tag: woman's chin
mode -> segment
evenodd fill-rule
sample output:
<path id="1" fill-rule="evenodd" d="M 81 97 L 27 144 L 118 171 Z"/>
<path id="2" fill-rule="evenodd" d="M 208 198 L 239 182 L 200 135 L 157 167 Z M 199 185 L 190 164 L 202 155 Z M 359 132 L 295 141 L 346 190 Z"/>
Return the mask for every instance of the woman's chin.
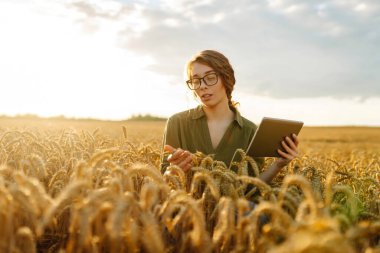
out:
<path id="1" fill-rule="evenodd" d="M 214 108 L 215 107 L 215 103 L 213 103 L 206 101 L 208 102 L 202 102 L 202 105 L 207 108 Z"/>

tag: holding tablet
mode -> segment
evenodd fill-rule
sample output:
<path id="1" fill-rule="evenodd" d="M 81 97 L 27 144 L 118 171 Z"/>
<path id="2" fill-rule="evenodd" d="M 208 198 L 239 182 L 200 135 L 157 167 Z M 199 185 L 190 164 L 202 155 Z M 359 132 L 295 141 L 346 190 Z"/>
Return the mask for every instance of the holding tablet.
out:
<path id="1" fill-rule="evenodd" d="M 203 50 L 192 57 L 186 65 L 186 85 L 196 97 L 200 105 L 195 108 L 174 114 L 167 121 L 164 134 L 161 159 L 161 172 L 165 174 L 167 167 L 176 165 L 186 173 L 192 170 L 197 164 L 194 158 L 196 153 L 200 152 L 206 155 L 211 155 L 214 160 L 220 161 L 227 165 L 231 165 L 237 150 L 245 149 L 250 146 L 248 154 L 252 156 L 259 168 L 265 167 L 259 176 L 249 167 L 247 172 L 249 176 L 257 176 L 266 183 L 270 183 L 273 178 L 290 162 L 298 156 L 298 148 L 299 141 L 296 135 L 298 129 L 289 129 L 284 134 L 280 132 L 284 130 L 281 122 L 275 123 L 275 127 L 266 134 L 268 127 L 264 121 L 258 130 L 255 124 L 240 114 L 236 107 L 237 103 L 232 98 L 232 94 L 236 81 L 233 69 L 228 59 L 221 53 L 214 50 Z M 280 153 L 281 157 L 277 157 L 271 164 L 267 164 L 260 156 L 277 156 L 276 151 Z M 288 137 L 281 144 L 286 151 L 276 150 L 282 137 L 294 132 L 293 139 Z M 257 131 L 255 137 L 250 145 L 252 135 Z M 251 151 L 256 155 L 254 157 Z"/>
<path id="2" fill-rule="evenodd" d="M 255 157 L 280 157 L 277 151 L 277 149 L 283 150 L 281 143 L 286 136 L 292 137 L 291 136 L 294 132 L 297 136 L 303 126 L 303 122 L 299 121 L 288 120 L 275 118 L 264 117 L 261 122 L 252 139 L 246 151 L 247 155 L 248 153 Z"/>

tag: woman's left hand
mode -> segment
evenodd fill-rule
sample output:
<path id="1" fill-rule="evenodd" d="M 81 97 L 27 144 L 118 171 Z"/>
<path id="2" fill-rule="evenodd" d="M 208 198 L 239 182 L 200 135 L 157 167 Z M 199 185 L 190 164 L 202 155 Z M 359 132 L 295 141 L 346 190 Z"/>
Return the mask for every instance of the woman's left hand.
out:
<path id="1" fill-rule="evenodd" d="M 279 149 L 277 150 L 281 157 L 277 158 L 275 162 L 281 166 L 285 166 L 291 161 L 295 158 L 298 157 L 298 150 L 297 145 L 298 147 L 299 141 L 297 135 L 293 134 L 291 139 L 288 135 L 285 139 L 286 140 L 281 142 L 282 146 L 285 150 L 286 152 L 283 151 Z"/>

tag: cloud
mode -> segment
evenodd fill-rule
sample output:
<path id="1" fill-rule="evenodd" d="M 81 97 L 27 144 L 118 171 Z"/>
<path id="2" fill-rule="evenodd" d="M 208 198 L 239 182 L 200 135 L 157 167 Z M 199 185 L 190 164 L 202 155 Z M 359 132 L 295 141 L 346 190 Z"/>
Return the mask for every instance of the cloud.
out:
<path id="1" fill-rule="evenodd" d="M 117 1 L 113 0 L 77 0 L 75 1 L 65 2 L 63 3 L 67 10 L 68 10 L 75 14 L 75 20 L 87 33 L 95 33 L 104 30 L 109 30 L 110 27 L 117 27 L 118 31 L 125 30 L 136 35 L 143 31 L 147 28 L 146 18 L 141 15 L 141 11 L 145 7 L 137 2 L 130 4 L 123 4 Z"/>
<path id="2" fill-rule="evenodd" d="M 205 49 L 215 49 L 224 53 L 231 61 L 236 71 L 238 88 L 243 92 L 281 98 L 314 97 L 335 97 L 340 98 L 361 97 L 362 99 L 380 96 L 380 47 L 380 22 L 378 18 L 380 14 L 380 4 L 377 0 L 355 1 L 332 0 L 327 2 L 295 0 L 288 1 L 272 0 L 257 2 L 247 0 L 233 1 L 217 1 L 206 0 L 197 2 L 185 0 L 178 1 L 162 0 L 150 2 L 139 1 L 134 3 L 120 2 L 119 7 L 112 10 L 96 9 L 92 3 L 87 1 L 75 2 L 71 6 L 86 14 L 85 19 L 111 19 L 120 23 L 119 42 L 121 46 L 140 54 L 153 57 L 154 63 L 149 67 L 156 72 L 174 77 L 175 82 L 182 83 L 184 63 L 196 52 Z M 142 29 L 135 29 L 140 25 Z"/>
<path id="3" fill-rule="evenodd" d="M 134 10 L 133 6 L 127 5 L 122 5 L 121 3 L 114 1 L 94 1 L 90 2 L 90 1 L 81 0 L 79 1 L 75 1 L 67 3 L 66 4 L 67 7 L 75 9 L 80 12 L 84 14 L 88 18 L 97 18 L 112 19 L 117 20 L 122 16 Z"/>

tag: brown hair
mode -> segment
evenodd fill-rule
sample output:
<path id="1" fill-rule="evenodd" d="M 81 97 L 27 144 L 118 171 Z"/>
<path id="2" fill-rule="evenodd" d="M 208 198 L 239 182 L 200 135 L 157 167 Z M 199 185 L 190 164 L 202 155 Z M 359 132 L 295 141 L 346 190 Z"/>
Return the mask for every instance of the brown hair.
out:
<path id="1" fill-rule="evenodd" d="M 192 78 L 191 77 L 191 67 L 194 62 L 196 62 L 207 65 L 217 72 L 220 76 L 223 84 L 225 88 L 228 100 L 229 106 L 232 110 L 236 110 L 237 102 L 232 101 L 232 92 L 235 84 L 235 80 L 234 71 L 228 59 L 224 55 L 219 52 L 212 50 L 205 50 L 196 54 L 186 65 L 186 74 L 188 79 Z"/>

